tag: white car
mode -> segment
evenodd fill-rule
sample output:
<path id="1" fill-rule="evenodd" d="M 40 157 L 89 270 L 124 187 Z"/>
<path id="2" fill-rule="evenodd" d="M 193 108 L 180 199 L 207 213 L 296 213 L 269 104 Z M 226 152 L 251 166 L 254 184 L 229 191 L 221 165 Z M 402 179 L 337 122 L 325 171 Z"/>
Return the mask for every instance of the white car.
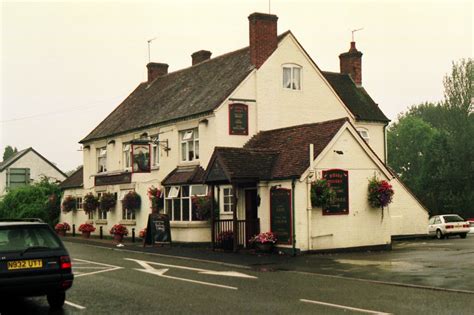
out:
<path id="1" fill-rule="evenodd" d="M 429 223 L 428 231 L 430 235 L 434 236 L 438 239 L 442 239 L 448 236 L 454 235 L 458 235 L 462 238 L 466 238 L 467 234 L 470 230 L 470 224 L 465 220 L 458 215 L 454 214 L 447 214 L 445 215 L 440 215 L 434 216 L 430 218 Z"/>
<path id="2" fill-rule="evenodd" d="M 467 219 L 467 220 L 470 225 L 470 229 L 469 234 L 474 234 L 474 218 L 470 218 L 472 219 Z"/>

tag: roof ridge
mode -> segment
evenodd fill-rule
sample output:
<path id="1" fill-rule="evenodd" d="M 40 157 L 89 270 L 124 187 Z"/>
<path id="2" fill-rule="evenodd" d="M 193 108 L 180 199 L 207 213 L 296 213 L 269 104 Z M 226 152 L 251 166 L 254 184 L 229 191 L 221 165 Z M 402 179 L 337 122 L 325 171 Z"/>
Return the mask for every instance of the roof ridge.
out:
<path id="1" fill-rule="evenodd" d="M 261 131 L 255 135 L 255 136 L 261 133 L 264 133 L 278 131 L 293 129 L 299 128 L 307 126 L 313 126 L 326 124 L 338 121 L 349 121 L 349 118 L 347 117 L 344 117 L 340 118 L 319 122 L 302 124 L 285 127 Z"/>

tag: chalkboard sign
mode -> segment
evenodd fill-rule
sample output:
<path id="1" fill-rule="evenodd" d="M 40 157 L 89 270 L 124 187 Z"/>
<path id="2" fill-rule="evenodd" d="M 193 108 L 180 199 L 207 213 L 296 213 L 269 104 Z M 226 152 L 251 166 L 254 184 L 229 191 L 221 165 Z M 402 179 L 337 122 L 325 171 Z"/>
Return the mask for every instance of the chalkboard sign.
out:
<path id="1" fill-rule="evenodd" d="M 292 240 L 292 226 L 291 203 L 291 190 L 287 189 L 283 189 L 272 189 L 270 193 L 271 227 L 271 231 L 276 234 L 278 243 L 285 244 L 291 244 Z"/>
<path id="2" fill-rule="evenodd" d="M 349 214 L 349 206 L 348 183 L 348 171 L 336 169 L 329 170 L 323 171 L 323 178 L 326 179 L 329 185 L 336 193 L 336 197 L 331 200 L 331 204 L 323 209 L 323 214 L 329 215 L 336 214 Z"/>
<path id="3" fill-rule="evenodd" d="M 156 243 L 168 243 L 171 245 L 172 240 L 171 235 L 169 217 L 166 215 L 154 213 L 150 213 L 148 219 L 146 235 L 144 245 L 153 245 Z"/>
<path id="4" fill-rule="evenodd" d="M 244 104 L 229 104 L 229 135 L 248 135 L 248 106 Z"/>

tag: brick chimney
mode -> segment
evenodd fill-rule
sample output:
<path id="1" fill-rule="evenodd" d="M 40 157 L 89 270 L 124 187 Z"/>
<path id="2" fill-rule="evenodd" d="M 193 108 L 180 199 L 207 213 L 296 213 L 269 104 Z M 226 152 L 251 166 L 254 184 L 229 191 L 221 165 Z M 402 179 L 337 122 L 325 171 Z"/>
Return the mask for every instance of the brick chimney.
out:
<path id="1" fill-rule="evenodd" d="M 168 64 L 162 63 L 149 62 L 146 66 L 148 70 L 148 80 L 149 84 L 151 82 L 158 77 L 168 74 Z"/>
<path id="2" fill-rule="evenodd" d="M 192 59 L 192 64 L 193 66 L 197 64 L 210 59 L 212 54 L 210 51 L 205 50 L 201 50 L 196 52 L 191 55 Z"/>
<path id="3" fill-rule="evenodd" d="M 362 65 L 361 61 L 363 53 L 356 49 L 356 44 L 352 40 L 350 50 L 347 52 L 339 55 L 340 63 L 340 72 L 344 74 L 349 74 L 354 82 L 355 82 L 357 86 L 362 86 Z"/>
<path id="4" fill-rule="evenodd" d="M 249 31 L 250 51 L 251 61 L 257 69 L 261 66 L 277 47 L 278 42 L 277 37 L 277 23 L 278 17 L 275 15 L 259 13 L 253 13 L 248 17 L 249 21 Z"/>

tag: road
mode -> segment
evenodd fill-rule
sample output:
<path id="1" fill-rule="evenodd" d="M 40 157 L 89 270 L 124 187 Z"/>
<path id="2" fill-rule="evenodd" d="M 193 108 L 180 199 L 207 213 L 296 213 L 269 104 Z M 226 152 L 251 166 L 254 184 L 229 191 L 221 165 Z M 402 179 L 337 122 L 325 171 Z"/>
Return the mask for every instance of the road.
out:
<path id="1" fill-rule="evenodd" d="M 67 303 L 60 314 L 100 314 L 123 313 L 145 314 L 149 313 L 236 314 L 258 313 L 287 314 L 361 314 L 389 313 L 394 314 L 471 314 L 474 290 L 469 290 L 473 283 L 461 288 L 440 287 L 436 290 L 420 287 L 401 286 L 390 279 L 383 279 L 383 274 L 394 275 L 370 263 L 384 261 L 379 255 L 395 255 L 399 262 L 401 253 L 412 255 L 420 242 L 402 243 L 400 252 L 362 253 L 322 256 L 318 255 L 304 256 L 280 268 L 261 267 L 253 268 L 249 266 L 146 253 L 65 242 L 73 259 L 74 272 L 76 277 L 73 287 L 67 294 Z M 11 314 L 45 314 L 49 312 L 46 299 L 41 297 L 10 301 Z M 315 266 L 318 258 L 322 261 L 316 268 L 308 268 L 313 261 Z M 363 278 L 363 270 L 374 270 Z M 473 239 L 467 244 L 470 253 Z M 327 269 L 330 262 L 334 264 L 334 268 Z M 382 270 L 377 277 L 377 270 Z M 441 256 L 440 261 L 447 259 Z M 404 283 L 410 284 L 401 277 Z M 436 248 L 441 246 L 431 245 Z"/>

